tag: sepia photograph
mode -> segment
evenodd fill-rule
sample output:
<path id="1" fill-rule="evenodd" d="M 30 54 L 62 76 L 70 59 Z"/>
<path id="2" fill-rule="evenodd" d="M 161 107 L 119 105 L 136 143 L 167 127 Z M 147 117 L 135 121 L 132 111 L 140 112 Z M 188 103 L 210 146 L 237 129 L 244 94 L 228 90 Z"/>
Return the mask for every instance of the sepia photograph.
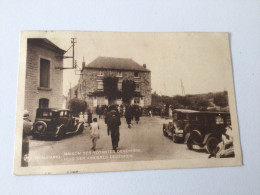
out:
<path id="1" fill-rule="evenodd" d="M 242 166 L 242 161 L 238 122 L 234 89 L 229 37 L 229 33 L 152 33 L 65 31 L 22 31 L 20 37 L 20 50 L 15 142 L 14 175 L 77 173 L 156 169 L 192 168 L 230 166 Z"/>

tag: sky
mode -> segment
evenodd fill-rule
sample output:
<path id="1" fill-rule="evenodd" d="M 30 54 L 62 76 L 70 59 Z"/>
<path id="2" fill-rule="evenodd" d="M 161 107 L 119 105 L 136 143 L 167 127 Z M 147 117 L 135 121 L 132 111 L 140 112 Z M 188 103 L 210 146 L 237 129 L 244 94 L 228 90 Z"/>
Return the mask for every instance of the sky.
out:
<path id="1" fill-rule="evenodd" d="M 71 38 L 77 38 L 77 42 L 75 46 L 75 59 L 80 67 L 84 56 L 86 65 L 99 56 L 126 58 L 130 58 L 141 65 L 146 64 L 147 68 L 151 71 L 151 78 L 152 92 L 156 91 L 159 94 L 173 96 L 182 94 L 181 85 L 182 80 L 185 91 L 185 94 L 197 94 L 227 90 L 233 87 L 232 71 L 228 35 L 225 33 L 124 33 L 100 32 L 68 31 L 54 31 L 45 33 L 47 38 L 62 49 L 67 50 L 71 45 Z M 75 70 L 64 70 L 64 95 L 67 95 L 70 86 L 76 86 L 79 76 L 75 74 Z M 63 66 L 68 67 L 72 65 L 72 59 L 66 59 Z M 71 55 L 72 51 L 71 49 L 66 55 Z"/>

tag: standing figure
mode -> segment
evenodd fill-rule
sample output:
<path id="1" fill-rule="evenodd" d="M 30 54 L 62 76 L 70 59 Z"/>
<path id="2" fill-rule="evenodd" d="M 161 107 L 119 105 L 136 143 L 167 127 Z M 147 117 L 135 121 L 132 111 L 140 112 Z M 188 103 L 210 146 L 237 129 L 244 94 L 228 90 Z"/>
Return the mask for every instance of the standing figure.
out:
<path id="1" fill-rule="evenodd" d="M 141 109 L 138 107 L 136 107 L 135 110 L 134 115 L 136 123 L 137 125 L 140 120 L 141 113 Z"/>
<path id="2" fill-rule="evenodd" d="M 90 110 L 88 110 L 88 125 L 89 127 L 92 122 L 92 114 Z"/>
<path id="3" fill-rule="evenodd" d="M 126 108 L 125 115 L 126 121 L 128 125 L 128 128 L 131 128 L 131 123 L 132 117 L 133 119 L 132 112 L 130 106 Z"/>
<path id="4" fill-rule="evenodd" d="M 99 125 L 97 121 L 97 118 L 94 118 L 93 121 L 93 123 L 91 123 L 91 136 L 93 147 L 92 145 L 92 150 L 95 151 L 96 149 L 96 145 L 97 141 L 100 137 L 99 132 Z"/>
<path id="5" fill-rule="evenodd" d="M 27 167 L 28 165 L 29 146 L 29 136 L 31 135 L 32 123 L 29 119 L 29 113 L 26 109 L 24 112 L 23 119 L 23 132 L 22 149 L 22 153 L 21 166 L 23 167 Z"/>
<path id="6" fill-rule="evenodd" d="M 153 111 L 149 110 L 149 117 L 153 118 L 152 117 L 152 112 Z"/>
<path id="7" fill-rule="evenodd" d="M 119 127 L 121 124 L 120 118 L 116 111 L 115 110 L 111 110 L 109 115 L 108 115 L 106 120 L 109 132 L 110 130 L 111 132 L 111 137 L 112 143 L 112 147 L 115 152 L 117 152 L 118 148 L 118 144 L 120 137 Z"/>

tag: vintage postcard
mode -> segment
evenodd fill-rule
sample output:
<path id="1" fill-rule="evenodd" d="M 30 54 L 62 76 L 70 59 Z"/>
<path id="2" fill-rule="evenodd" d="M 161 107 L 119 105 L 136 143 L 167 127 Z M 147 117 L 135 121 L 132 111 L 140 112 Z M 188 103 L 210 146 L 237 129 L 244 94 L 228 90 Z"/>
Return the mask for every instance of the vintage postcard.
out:
<path id="1" fill-rule="evenodd" d="M 137 33 L 115 32 L 51 31 L 23 31 L 20 38 L 20 50 L 15 145 L 14 174 L 18 175 L 41 174 L 56 174 L 156 169 L 190 168 L 230 166 L 237 166 L 242 165 L 242 160 L 231 59 L 229 33 Z"/>

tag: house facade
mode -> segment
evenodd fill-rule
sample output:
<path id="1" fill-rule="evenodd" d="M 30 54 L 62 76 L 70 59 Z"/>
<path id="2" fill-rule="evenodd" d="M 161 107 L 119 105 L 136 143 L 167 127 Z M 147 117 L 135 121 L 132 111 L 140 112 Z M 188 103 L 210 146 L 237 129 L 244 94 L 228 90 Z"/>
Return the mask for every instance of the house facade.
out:
<path id="1" fill-rule="evenodd" d="M 58 108 L 62 108 L 64 100 L 63 93 L 63 71 L 56 68 L 63 66 L 63 55 L 65 51 L 61 49 L 47 39 L 41 38 L 33 38 L 27 40 L 27 51 L 26 68 L 25 91 L 25 96 L 24 109 L 29 111 L 30 119 L 34 121 L 36 113 L 36 108 L 46 108 L 51 107 Z"/>
<path id="2" fill-rule="evenodd" d="M 84 61 L 83 63 L 82 74 L 80 77 L 79 82 L 76 88 L 77 97 L 87 102 L 89 108 L 93 110 L 98 106 L 111 104 L 106 96 L 104 92 L 104 85 L 103 80 L 107 77 L 117 77 L 117 88 L 119 92 L 122 91 L 122 84 L 124 80 L 130 80 L 134 81 L 136 86 L 135 90 L 135 94 L 131 101 L 131 104 L 135 104 L 144 107 L 151 105 L 151 72 L 146 67 L 146 65 L 140 65 L 131 59 L 125 58 L 99 57 L 98 57 L 86 66 Z M 125 104 L 120 96 L 112 102 L 119 105 Z M 72 92 L 75 94 L 75 90 Z"/>

